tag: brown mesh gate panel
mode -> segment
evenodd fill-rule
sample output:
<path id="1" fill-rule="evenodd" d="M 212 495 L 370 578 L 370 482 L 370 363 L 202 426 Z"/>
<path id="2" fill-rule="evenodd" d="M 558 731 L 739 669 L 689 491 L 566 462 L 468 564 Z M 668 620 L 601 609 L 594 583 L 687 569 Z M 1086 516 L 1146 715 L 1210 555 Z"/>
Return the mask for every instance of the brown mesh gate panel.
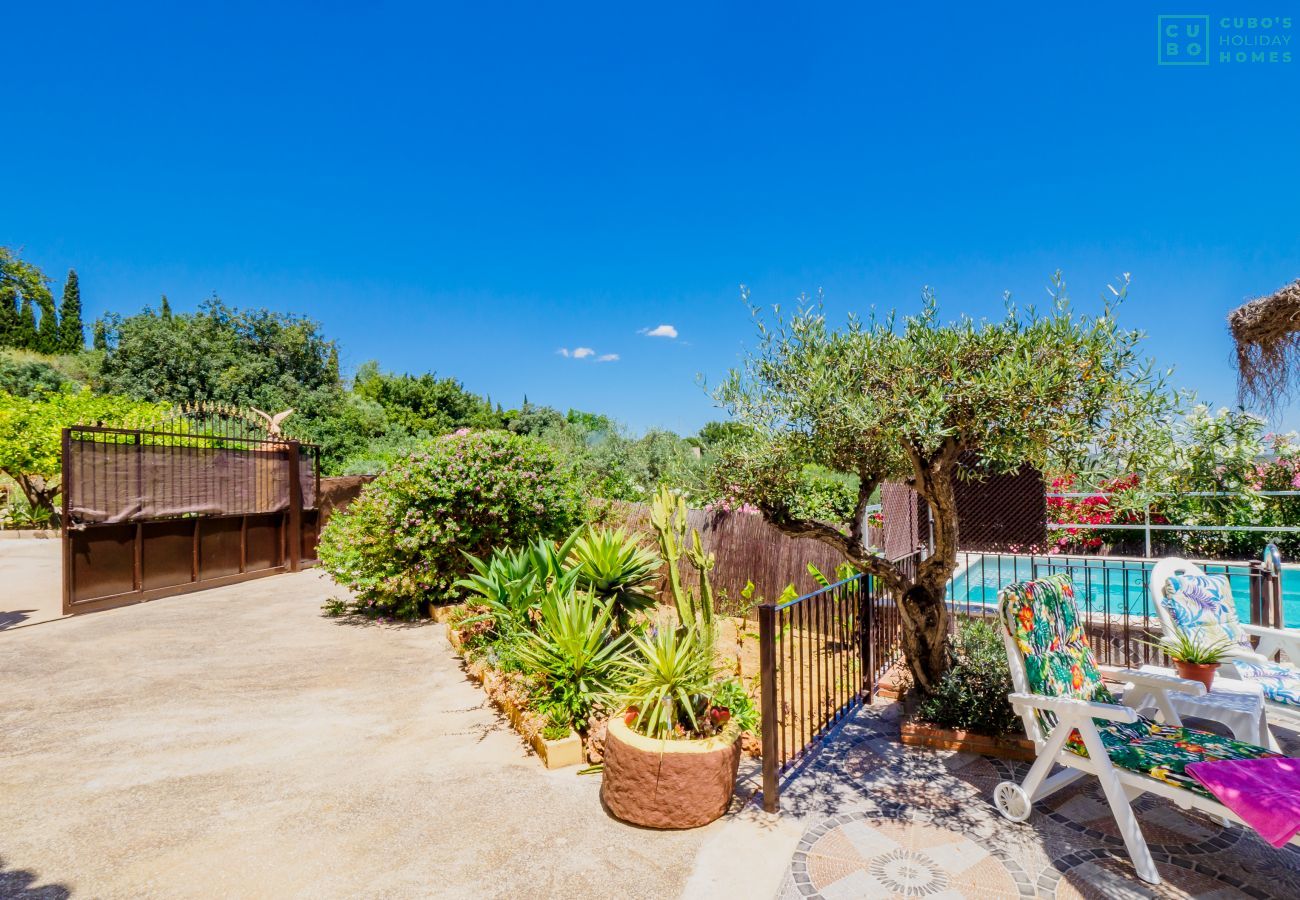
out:
<path id="1" fill-rule="evenodd" d="M 197 590 L 297 568 L 314 557 L 319 483 L 317 447 L 279 438 L 249 437 L 230 432 L 214 434 L 77 426 L 63 431 L 63 607 L 65 614 L 97 610 Z"/>
<path id="2" fill-rule="evenodd" d="M 1046 486 L 1041 472 L 1026 466 L 1014 473 L 985 475 L 977 480 L 958 479 L 955 489 L 959 524 L 959 543 L 962 550 L 997 552 L 1029 552 L 1040 549 L 1046 544 L 1047 532 Z"/>
<path id="3" fill-rule="evenodd" d="M 1045 545 L 1047 516 L 1045 481 L 1040 472 L 1029 467 L 1023 467 L 1015 473 L 959 477 L 955 485 L 960 550 L 995 552 L 1028 552 L 1039 550 Z M 928 506 L 909 486 L 899 483 L 886 483 L 881 486 L 882 529 L 872 529 L 871 537 L 882 534 L 882 547 L 888 559 L 896 559 L 912 552 L 929 541 Z"/>
<path id="4" fill-rule="evenodd" d="M 888 482 L 881 485 L 882 548 L 887 559 L 894 560 L 910 555 L 928 538 L 928 522 L 923 517 L 923 501 L 910 487 L 901 483 Z"/>

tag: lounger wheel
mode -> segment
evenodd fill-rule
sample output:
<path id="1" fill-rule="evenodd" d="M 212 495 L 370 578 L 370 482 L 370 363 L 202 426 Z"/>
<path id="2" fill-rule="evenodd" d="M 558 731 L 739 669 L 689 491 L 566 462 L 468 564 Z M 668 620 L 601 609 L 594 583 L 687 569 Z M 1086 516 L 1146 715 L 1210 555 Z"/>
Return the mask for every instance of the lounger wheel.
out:
<path id="1" fill-rule="evenodd" d="M 1023 822 L 1030 818 L 1032 811 L 1032 804 L 1026 791 L 1019 785 L 1013 782 L 1001 782 L 994 789 L 994 803 L 999 812 L 1007 819 L 1013 822 Z"/>

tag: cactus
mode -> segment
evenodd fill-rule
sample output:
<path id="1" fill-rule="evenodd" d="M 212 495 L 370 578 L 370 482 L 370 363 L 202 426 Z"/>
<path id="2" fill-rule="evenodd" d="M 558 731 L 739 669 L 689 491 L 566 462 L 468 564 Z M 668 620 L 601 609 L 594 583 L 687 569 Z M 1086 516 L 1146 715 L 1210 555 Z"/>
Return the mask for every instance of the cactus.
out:
<path id="1" fill-rule="evenodd" d="M 709 574 L 716 561 L 714 553 L 704 553 L 698 530 L 688 528 L 686 500 L 662 485 L 653 498 L 650 519 L 658 537 L 661 554 L 668 565 L 669 582 L 680 622 L 684 627 L 696 622 L 705 630 L 712 631 L 714 619 L 714 596 Z M 684 588 L 681 579 L 679 565 L 683 555 L 699 574 L 700 582 L 699 597 Z M 690 543 L 686 544 L 689 529 Z"/>

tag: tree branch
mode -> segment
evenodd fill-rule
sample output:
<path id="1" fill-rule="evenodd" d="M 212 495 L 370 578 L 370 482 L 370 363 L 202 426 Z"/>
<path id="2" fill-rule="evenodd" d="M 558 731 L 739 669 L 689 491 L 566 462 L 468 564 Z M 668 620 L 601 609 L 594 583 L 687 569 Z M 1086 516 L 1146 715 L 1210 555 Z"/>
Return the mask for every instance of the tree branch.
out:
<path id="1" fill-rule="evenodd" d="M 784 504 L 760 504 L 759 508 L 767 522 L 790 537 L 815 539 L 836 549 L 849 559 L 860 571 L 879 577 L 887 588 L 901 593 L 911 584 L 903 572 L 882 556 L 870 553 L 860 540 L 855 541 L 839 529 L 818 520 L 795 518 Z"/>

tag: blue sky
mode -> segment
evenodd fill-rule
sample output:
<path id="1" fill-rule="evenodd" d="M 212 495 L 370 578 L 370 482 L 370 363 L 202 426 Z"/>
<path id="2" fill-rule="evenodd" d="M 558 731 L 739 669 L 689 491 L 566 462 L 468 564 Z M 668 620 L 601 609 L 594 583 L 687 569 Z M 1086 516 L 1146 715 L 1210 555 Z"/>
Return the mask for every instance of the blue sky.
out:
<path id="1" fill-rule="evenodd" d="M 1300 63 L 1157 67 L 1156 14 L 1296 15 L 1296 22 L 1269 34 L 1300 37 L 1300 3 L 1283 4 L 899 5 L 704 4 L 642 7 L 510 4 L 117 5 L 21 4 L 5 10 L 5 140 L 0 143 L 0 245 L 16 246 L 58 280 L 77 267 L 88 312 L 133 311 L 164 293 L 182 310 L 216 291 L 230 303 L 308 313 L 342 344 L 345 366 L 376 358 L 389 370 L 437 371 L 511 406 L 522 398 L 614 414 L 637 430 L 657 424 L 689 432 L 716 415 L 695 374 L 717 380 L 754 334 L 737 285 L 766 305 L 823 288 L 832 318 L 873 306 L 917 309 L 922 286 L 933 285 L 945 313 L 998 314 L 1003 290 L 1036 302 L 1057 267 L 1086 308 L 1121 271 L 1134 279 L 1123 320 L 1150 332 L 1149 352 L 1207 399 L 1228 404 L 1235 395 L 1224 316 L 1234 305 L 1300 277 Z M 677 338 L 638 333 L 671 324 Z M 1300 427 L 1294 405 L 1281 424 Z"/>

